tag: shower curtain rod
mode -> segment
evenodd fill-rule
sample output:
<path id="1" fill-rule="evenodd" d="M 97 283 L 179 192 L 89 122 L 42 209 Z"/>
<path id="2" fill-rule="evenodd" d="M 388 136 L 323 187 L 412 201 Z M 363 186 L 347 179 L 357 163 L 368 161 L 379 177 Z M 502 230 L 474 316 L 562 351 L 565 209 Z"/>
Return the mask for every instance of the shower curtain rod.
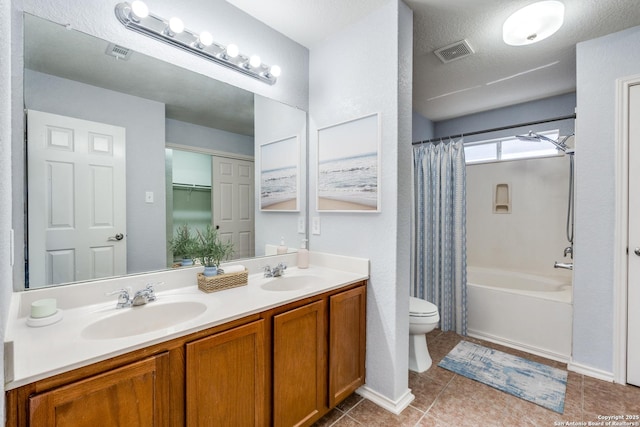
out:
<path id="1" fill-rule="evenodd" d="M 576 114 L 571 114 L 573 115 L 562 116 L 554 118 L 537 121 L 529 122 L 506 126 L 465 133 L 456 135 L 452 135 L 443 137 L 432 138 L 428 140 L 413 142 L 412 145 L 417 145 L 427 143 L 439 142 L 443 140 L 458 138 L 465 136 L 469 136 L 492 132 L 494 132 L 511 129 L 519 127 L 528 126 L 547 123 L 552 122 L 576 118 Z"/>

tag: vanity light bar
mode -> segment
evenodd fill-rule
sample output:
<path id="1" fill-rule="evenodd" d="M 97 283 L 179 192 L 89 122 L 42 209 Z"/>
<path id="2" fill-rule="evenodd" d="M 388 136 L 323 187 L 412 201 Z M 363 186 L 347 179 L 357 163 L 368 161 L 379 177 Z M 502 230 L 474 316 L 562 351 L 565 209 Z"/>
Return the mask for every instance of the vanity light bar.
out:
<path id="1" fill-rule="evenodd" d="M 198 34 L 187 29 L 179 18 L 165 19 L 150 13 L 143 1 L 137 0 L 130 4 L 125 2 L 117 4 L 115 8 L 115 14 L 118 20 L 127 28 L 184 50 L 201 57 L 232 69 L 271 85 L 275 84 L 281 71 L 279 66 L 275 65 L 270 67 L 262 63 L 257 54 L 250 57 L 239 53 L 237 46 L 232 44 L 224 46 L 214 42 L 210 33 L 204 31 Z"/>

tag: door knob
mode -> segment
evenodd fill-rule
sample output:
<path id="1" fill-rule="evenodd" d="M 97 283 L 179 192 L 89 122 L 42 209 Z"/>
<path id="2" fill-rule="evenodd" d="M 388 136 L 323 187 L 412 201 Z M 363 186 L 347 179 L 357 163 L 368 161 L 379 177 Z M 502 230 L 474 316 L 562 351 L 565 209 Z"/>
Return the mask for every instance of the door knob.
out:
<path id="1" fill-rule="evenodd" d="M 640 247 L 636 247 L 634 250 L 635 255 L 640 256 Z"/>
<path id="2" fill-rule="evenodd" d="M 122 233 L 118 233 L 114 236 L 112 236 L 108 238 L 108 241 L 119 241 L 123 239 L 124 237 Z M 640 252 L 640 249 L 639 250 Z"/>

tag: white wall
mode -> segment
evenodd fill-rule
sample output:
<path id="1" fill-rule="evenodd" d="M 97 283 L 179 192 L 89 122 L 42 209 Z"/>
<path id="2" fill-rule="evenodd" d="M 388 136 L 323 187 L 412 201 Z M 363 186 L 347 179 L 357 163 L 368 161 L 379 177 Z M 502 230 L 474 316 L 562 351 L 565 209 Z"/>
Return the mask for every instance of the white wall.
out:
<path id="1" fill-rule="evenodd" d="M 254 156 L 254 138 L 250 136 L 238 134 L 185 122 L 172 119 L 166 119 L 166 142 L 176 144 L 189 146 L 199 148 L 249 156 Z"/>
<path id="2" fill-rule="evenodd" d="M 434 134 L 434 123 L 420 114 L 414 111 L 412 114 L 412 141 L 415 142 L 428 140 L 432 138 Z"/>
<path id="3" fill-rule="evenodd" d="M 310 57 L 310 213 L 310 217 L 319 216 L 321 223 L 321 235 L 310 235 L 311 248 L 317 251 L 365 257 L 371 259 L 367 307 L 367 386 L 391 401 L 398 401 L 408 394 L 408 321 L 411 179 L 411 88 L 412 12 L 401 2 L 394 0 L 312 49 Z M 381 114 L 381 183 L 382 200 L 380 213 L 318 213 L 316 209 L 317 141 L 317 129 L 377 112 Z M 382 51 L 384 60 L 377 59 Z"/>
<path id="4" fill-rule="evenodd" d="M 308 133 L 306 112 L 274 101 L 261 96 L 255 96 L 254 100 L 255 120 L 255 169 L 256 173 L 255 180 L 255 255 L 265 255 L 265 245 L 279 245 L 282 237 L 287 247 L 292 248 L 299 248 L 305 234 L 298 234 L 298 218 L 305 216 L 305 209 L 307 201 L 307 145 Z M 299 212 L 292 212 L 260 211 L 260 193 L 261 145 L 292 137 L 297 137 L 299 142 Z"/>
<path id="5" fill-rule="evenodd" d="M 576 218 L 574 292 L 573 364 L 609 375 L 613 373 L 613 299 L 614 277 L 613 266 L 615 214 L 615 175 L 616 107 L 615 102 L 616 78 L 640 74 L 640 55 L 636 54 L 640 45 L 640 27 L 635 27 L 624 31 L 582 43 L 577 44 L 577 112 L 576 139 L 577 143 L 576 164 Z"/>
<path id="6" fill-rule="evenodd" d="M 569 156 L 467 165 L 467 178 L 467 263 L 471 266 L 491 267 L 530 272 L 547 276 L 571 276 L 570 271 L 553 269 L 554 261 L 571 262 L 570 258 L 563 258 L 563 249 L 569 245 L 566 236 L 566 225 L 569 173 Z M 511 195 L 511 214 L 493 213 L 495 185 L 508 182 Z"/>
<path id="7" fill-rule="evenodd" d="M 11 123 L 12 119 L 11 92 L 11 50 L 9 45 L 11 38 L 11 7 L 9 2 L 0 2 L 0 121 L 0 206 L 6 207 L 0 210 L 0 339 L 4 343 L 5 328 L 12 287 L 12 268 L 10 264 L 10 251 L 11 209 L 5 208 L 11 205 L 11 183 L 12 179 L 11 172 Z M 0 402 L 0 420 L 4 425 L 5 415 L 5 401 L 4 396 Z M 0 346 L 0 358 L 4 361 L 4 346 Z M 4 368 L 0 373 L 0 383 L 4 385 Z"/>
<path id="8" fill-rule="evenodd" d="M 450 135 L 456 135 L 513 125 L 535 121 L 567 116 L 574 114 L 576 106 L 576 94 L 572 92 L 565 94 L 523 103 L 446 120 L 433 123 L 435 137 L 446 137 Z M 574 131 L 574 118 L 560 121 L 516 128 L 510 128 L 506 130 L 464 137 L 465 142 L 470 142 L 527 133 L 530 129 L 537 132 L 552 129 L 559 129 L 561 135 L 571 135 Z"/>

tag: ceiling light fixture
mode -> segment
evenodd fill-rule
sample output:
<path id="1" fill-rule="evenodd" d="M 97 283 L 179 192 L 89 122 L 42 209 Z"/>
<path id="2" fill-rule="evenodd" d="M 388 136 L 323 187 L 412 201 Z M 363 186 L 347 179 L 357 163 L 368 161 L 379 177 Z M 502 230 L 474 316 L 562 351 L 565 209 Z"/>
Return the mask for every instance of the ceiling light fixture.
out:
<path id="1" fill-rule="evenodd" d="M 564 17 L 564 4 L 559 1 L 551 0 L 549 1 L 542 1 L 528 5 L 512 14 L 505 22 L 503 26 L 503 39 L 506 44 L 514 46 L 526 45 L 538 42 L 547 38 L 559 30 L 563 23 Z"/>
<path id="2" fill-rule="evenodd" d="M 135 0 L 130 4 L 125 2 L 117 4 L 115 8 L 115 14 L 117 18 L 126 28 L 179 48 L 206 59 L 235 70 L 271 85 L 275 84 L 278 77 L 281 73 L 281 68 L 276 65 L 270 67 L 262 62 L 258 55 L 248 56 L 241 54 L 235 44 L 223 45 L 214 42 L 211 33 L 204 31 L 198 34 L 187 29 L 179 18 L 174 17 L 168 20 L 152 14 L 144 2 L 139 0 Z"/>

